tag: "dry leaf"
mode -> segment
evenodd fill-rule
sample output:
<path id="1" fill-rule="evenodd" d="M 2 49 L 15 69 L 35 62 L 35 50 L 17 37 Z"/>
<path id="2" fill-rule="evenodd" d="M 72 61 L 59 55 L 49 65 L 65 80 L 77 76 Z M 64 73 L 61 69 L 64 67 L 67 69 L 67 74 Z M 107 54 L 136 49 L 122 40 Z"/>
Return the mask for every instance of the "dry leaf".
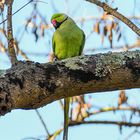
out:
<path id="1" fill-rule="evenodd" d="M 41 36 L 44 37 L 45 25 L 41 24 L 40 27 Z"/>
<path id="2" fill-rule="evenodd" d="M 118 36 L 117 41 L 119 41 L 121 37 L 121 31 Z"/>
<path id="3" fill-rule="evenodd" d="M 111 47 L 112 48 L 113 47 L 112 44 L 112 39 L 113 37 L 112 30 L 110 30 L 110 33 L 108 37 Z"/>
<path id="4" fill-rule="evenodd" d="M 99 34 L 100 34 L 100 32 L 99 23 L 98 21 L 95 25 L 93 30 L 95 30 L 93 31 Z"/>
<path id="5" fill-rule="evenodd" d="M 122 90 L 119 95 L 118 102 L 118 106 L 119 106 L 127 102 L 128 97 L 126 95 L 124 90 Z"/>
<path id="6" fill-rule="evenodd" d="M 107 34 L 107 28 L 108 27 L 104 26 L 104 30 L 103 31 L 105 37 Z"/>
<path id="7" fill-rule="evenodd" d="M 4 9 L 5 0 L 0 0 L 0 9 L 2 13 Z"/>
<path id="8" fill-rule="evenodd" d="M 112 27 L 115 31 L 117 27 L 117 23 L 113 22 L 112 23 Z"/>
<path id="9" fill-rule="evenodd" d="M 102 20 L 106 20 L 108 15 L 107 16 L 107 12 L 104 12 L 101 18 Z"/>
<path id="10" fill-rule="evenodd" d="M 101 35 L 101 42 L 103 45 L 104 39 L 104 35 Z"/>

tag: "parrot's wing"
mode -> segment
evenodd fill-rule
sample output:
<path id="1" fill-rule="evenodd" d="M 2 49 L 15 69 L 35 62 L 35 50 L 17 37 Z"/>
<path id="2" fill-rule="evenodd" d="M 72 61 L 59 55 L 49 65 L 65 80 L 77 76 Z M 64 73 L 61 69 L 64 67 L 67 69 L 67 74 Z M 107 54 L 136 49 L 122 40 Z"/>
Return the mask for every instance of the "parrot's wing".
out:
<path id="1" fill-rule="evenodd" d="M 55 54 L 55 33 L 52 38 L 52 45 L 54 56 Z"/>
<path id="2" fill-rule="evenodd" d="M 81 43 L 80 48 L 79 55 L 81 55 L 84 47 L 85 41 L 85 35 L 83 31 L 81 29 L 83 37 Z"/>
<path id="3" fill-rule="evenodd" d="M 52 43 L 53 53 L 54 59 L 52 60 L 56 61 L 59 60 L 56 54 L 56 43 L 55 39 L 56 35 L 55 32 L 52 38 Z"/>

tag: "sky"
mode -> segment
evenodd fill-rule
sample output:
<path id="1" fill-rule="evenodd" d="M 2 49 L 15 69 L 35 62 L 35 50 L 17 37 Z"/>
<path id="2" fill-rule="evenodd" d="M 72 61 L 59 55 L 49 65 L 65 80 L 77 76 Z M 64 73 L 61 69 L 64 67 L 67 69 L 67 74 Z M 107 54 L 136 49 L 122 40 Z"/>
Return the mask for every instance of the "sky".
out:
<path id="1" fill-rule="evenodd" d="M 34 110 L 19 110 L 14 110 L 4 116 L 0 116 L 0 140 L 21 140 L 32 137 L 36 138 L 41 136 L 43 137 L 47 135 L 39 119 Z M 39 8 L 41 12 L 46 18 L 49 24 L 52 14 L 57 12 L 61 12 L 66 13 L 73 18 L 85 17 L 90 16 L 100 16 L 103 14 L 99 10 L 96 5 L 87 2 L 82 0 L 65 0 L 69 4 L 67 5 L 64 0 L 43 0 L 48 3 L 46 4 L 39 2 Z M 105 139 L 112 140 L 124 140 L 135 128 L 124 128 L 121 136 L 118 126 L 108 125 L 83 125 L 81 126 L 73 127 L 69 129 L 69 140 L 78 140 L 95 139 L 101 140 Z M 55 29 L 49 29 L 44 32 L 50 35 L 45 35 L 45 38 L 40 38 L 36 43 L 34 36 L 31 34 L 29 26 L 28 32 L 24 36 L 20 44 L 20 48 L 26 52 L 43 53 L 48 53 L 52 50 L 50 41 L 53 33 Z M 54 102 L 43 107 L 38 109 L 42 116 L 48 128 L 50 133 L 52 133 L 58 129 L 63 127 L 63 112 L 57 100 Z M 93 103 L 100 106 L 104 106 L 117 105 L 117 98 L 120 91 L 115 91 L 111 92 L 107 92 L 99 94 L 97 93 L 92 94 L 92 99 Z M 14 36 L 20 34 L 25 24 L 25 20 L 29 17 L 32 10 L 32 5 L 30 4 L 18 13 L 13 16 L 13 20 Z M 125 15 L 130 16 L 132 15 L 134 5 L 133 0 L 127 0 L 127 9 L 126 6 L 126 1 L 115 0 L 115 3 L 111 6 L 119 7 L 118 11 Z M 86 41 L 84 50 L 94 47 L 101 48 L 105 46 L 109 46 L 109 43 L 106 38 L 104 44 L 101 43 L 100 36 L 95 33 Z M 140 97 L 138 94 L 140 91 L 139 89 L 133 89 L 125 91 L 130 98 L 129 103 L 133 105 L 137 105 L 139 103 Z M 109 119 L 114 120 L 120 120 L 123 113 L 119 113 L 115 115 L 112 113 L 104 113 L 101 115 L 96 115 L 88 119 L 98 119 L 105 120 Z M 129 44 L 133 44 L 137 38 L 136 34 L 132 31 L 125 25 L 122 23 L 121 30 L 126 32 L 126 39 Z M 10 68 L 9 58 L 4 54 L 0 52 L 0 69 L 6 69 Z M 36 61 L 42 63 L 48 62 L 48 57 L 44 55 L 40 56 L 35 56 L 28 54 L 29 57 L 32 61 Z M 81 26 L 87 36 L 89 35 L 93 26 L 92 21 L 88 21 L 83 27 L 80 23 L 77 23 L 80 28 Z M 27 1 L 19 0 L 14 2 L 13 11 L 15 11 L 25 4 Z M 140 135 L 136 134 L 129 139 L 131 140 L 136 140 L 140 139 Z M 115 38 L 114 40 L 114 44 L 121 45 L 125 42 L 122 40 L 118 42 Z M 20 60 L 24 60 L 19 54 L 18 59 Z M 55 140 L 62 140 L 62 135 Z M 126 112 L 127 116 L 130 116 L 129 112 Z M 52 3 L 54 4 L 56 8 L 52 7 Z M 136 10 L 135 13 L 137 15 L 139 11 Z M 104 52 L 100 51 L 98 52 L 91 52 L 94 53 Z M 137 4 L 139 3 L 137 0 Z M 2 38 L 1 34 L 0 38 Z"/>

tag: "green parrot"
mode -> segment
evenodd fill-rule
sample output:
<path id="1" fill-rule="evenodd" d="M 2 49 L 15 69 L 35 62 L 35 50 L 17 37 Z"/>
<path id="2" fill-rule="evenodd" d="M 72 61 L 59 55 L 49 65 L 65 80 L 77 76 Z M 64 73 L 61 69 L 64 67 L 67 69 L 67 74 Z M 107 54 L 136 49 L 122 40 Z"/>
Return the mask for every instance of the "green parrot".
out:
<path id="1" fill-rule="evenodd" d="M 51 19 L 51 22 L 56 30 L 53 35 L 52 41 L 53 51 L 54 55 L 56 59 L 60 60 L 72 57 L 81 55 L 84 47 L 85 41 L 85 35 L 84 33 L 76 24 L 70 17 L 63 13 L 57 13 L 53 15 Z M 67 140 L 68 138 L 68 133 L 69 115 L 69 105 L 70 99 L 69 97 L 64 99 L 64 127 L 63 140 Z"/>

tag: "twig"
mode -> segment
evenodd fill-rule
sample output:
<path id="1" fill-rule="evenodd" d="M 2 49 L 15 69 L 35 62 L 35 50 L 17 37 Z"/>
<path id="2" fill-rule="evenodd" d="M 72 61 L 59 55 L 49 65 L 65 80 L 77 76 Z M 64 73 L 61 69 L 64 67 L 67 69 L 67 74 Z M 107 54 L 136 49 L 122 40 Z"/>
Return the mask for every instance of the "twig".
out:
<path id="1" fill-rule="evenodd" d="M 11 12 L 11 16 L 15 15 L 17 13 L 26 6 L 34 0 L 32 0 L 30 1 L 21 7 L 15 12 L 12 14 Z M 2 21 L 1 23 L 0 21 L 0 25 L 4 23 L 9 19 L 7 18 L 3 20 Z"/>
<path id="2" fill-rule="evenodd" d="M 115 111 L 123 111 L 121 110 L 126 111 L 132 111 L 140 113 L 140 109 L 135 108 L 131 107 L 116 107 L 118 108 L 114 107 L 104 107 L 106 108 L 101 108 L 101 109 L 92 113 L 89 113 L 90 116 L 92 114 L 93 115 L 104 112 Z"/>
<path id="3" fill-rule="evenodd" d="M 11 12 L 11 16 L 15 15 L 17 13 L 22 9 L 27 6 L 27 5 L 33 1 L 34 0 L 30 0 L 30 1 L 21 7 L 15 12 L 12 14 Z M 1 24 L 5 22 L 7 20 L 8 20 L 8 18 L 4 20 L 0 23 Z"/>
<path id="4" fill-rule="evenodd" d="M 37 109 L 35 109 L 35 111 L 39 118 L 46 132 L 48 136 L 49 138 L 50 136 L 50 135 L 46 125 L 41 115 Z"/>
<path id="5" fill-rule="evenodd" d="M 47 139 L 49 140 L 54 140 L 63 130 L 63 128 L 58 130 L 49 138 Z"/>
<path id="6" fill-rule="evenodd" d="M 136 132 L 137 134 L 137 128 L 129 134 L 125 139 L 125 140 L 129 140 Z"/>
<path id="7" fill-rule="evenodd" d="M 96 115 L 100 113 L 108 112 L 112 111 L 116 112 L 114 111 L 129 111 L 136 112 L 140 113 L 140 109 L 135 108 L 131 107 L 116 107 L 118 108 L 114 107 L 106 107 L 102 108 L 96 111 L 89 113 L 86 115 L 85 115 L 83 119 L 84 119 L 92 115 Z"/>
<path id="8" fill-rule="evenodd" d="M 21 50 L 18 46 L 18 42 L 16 41 L 14 41 L 14 45 L 17 51 L 17 54 L 19 54 L 27 61 L 29 61 L 29 59 L 25 52 Z M 0 43 L 0 52 L 8 54 L 6 53 L 8 53 L 8 49 L 4 46 L 4 43 L 3 45 L 1 41 Z M 37 53 L 36 55 L 38 55 Z M 31 54 L 30 53 L 30 55 L 31 55 Z M 44 53 L 44 55 L 45 55 L 45 54 Z"/>
<path id="9" fill-rule="evenodd" d="M 59 100 L 59 103 L 62 109 L 63 110 L 64 110 L 64 106 L 62 100 Z"/>
<path id="10" fill-rule="evenodd" d="M 12 26 L 12 15 L 11 17 L 12 13 L 12 8 L 13 0 L 9 0 L 8 3 L 8 7 L 7 20 L 8 18 L 7 25 L 7 33 L 8 37 L 7 35 L 8 43 L 8 53 L 12 64 L 13 66 L 16 62 L 17 64 L 16 52 L 15 54 L 14 45 L 13 31 Z"/>
<path id="11" fill-rule="evenodd" d="M 30 60 L 26 54 L 27 53 L 25 53 L 20 49 L 18 44 L 19 44 L 16 40 L 14 41 L 15 47 L 17 51 L 16 53 L 21 55 L 26 61 L 30 61 Z"/>
<path id="12" fill-rule="evenodd" d="M 117 13 L 117 8 L 114 9 L 110 7 L 105 3 L 98 0 L 86 0 L 86 1 L 93 3 L 102 8 L 103 8 L 103 10 L 109 14 L 113 15 L 114 16 L 123 22 L 131 28 L 134 32 L 140 36 L 140 29 L 132 22 L 127 18 L 118 12 Z"/>
<path id="13" fill-rule="evenodd" d="M 120 121 L 105 121 L 99 120 L 95 120 L 93 121 L 78 121 L 80 122 L 76 121 L 71 121 L 69 122 L 69 126 L 74 126 L 86 124 L 105 124 L 112 125 L 110 124 L 115 125 L 123 126 L 134 127 L 140 127 L 140 123 L 135 123 Z"/>
<path id="14" fill-rule="evenodd" d="M 21 7 L 16 11 L 13 13 L 11 13 L 11 16 L 15 15 L 17 13 L 25 7 L 32 2 L 40 2 L 46 4 L 48 3 L 40 0 L 33 1 L 35 0 L 30 0 L 30 1 Z M 1 23 L 0 21 L 0 25 L 7 21 L 9 19 L 8 18 L 4 19 Z M 11 1 L 12 0 L 10 0 L 10 1 Z"/>

